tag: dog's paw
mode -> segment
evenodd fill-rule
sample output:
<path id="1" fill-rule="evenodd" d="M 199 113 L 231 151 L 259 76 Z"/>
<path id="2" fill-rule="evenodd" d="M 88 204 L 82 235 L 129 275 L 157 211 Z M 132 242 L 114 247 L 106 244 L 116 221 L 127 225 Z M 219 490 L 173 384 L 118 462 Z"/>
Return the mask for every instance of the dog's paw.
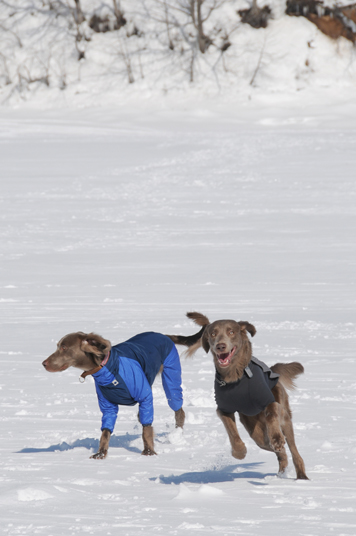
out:
<path id="1" fill-rule="evenodd" d="M 107 455 L 107 451 L 100 451 L 90 457 L 90 459 L 105 459 Z"/>
<path id="2" fill-rule="evenodd" d="M 272 448 L 275 452 L 279 452 L 284 448 L 285 442 L 284 436 L 280 433 L 275 433 L 270 440 L 270 443 Z"/>
<path id="3" fill-rule="evenodd" d="M 185 420 L 185 413 L 183 409 L 184 408 L 182 408 L 175 412 L 175 417 L 176 425 L 175 423 L 176 428 L 183 428 Z"/>
<path id="4" fill-rule="evenodd" d="M 157 455 L 157 453 L 152 449 L 146 447 L 141 453 L 142 455 L 147 456 Z"/>
<path id="5" fill-rule="evenodd" d="M 309 480 L 309 479 L 305 473 L 304 470 L 297 470 L 297 479 L 305 480 Z"/>
<path id="6" fill-rule="evenodd" d="M 231 453 L 233 457 L 242 460 L 240 459 L 244 459 L 247 453 L 247 450 L 245 444 L 242 442 L 233 447 Z"/>

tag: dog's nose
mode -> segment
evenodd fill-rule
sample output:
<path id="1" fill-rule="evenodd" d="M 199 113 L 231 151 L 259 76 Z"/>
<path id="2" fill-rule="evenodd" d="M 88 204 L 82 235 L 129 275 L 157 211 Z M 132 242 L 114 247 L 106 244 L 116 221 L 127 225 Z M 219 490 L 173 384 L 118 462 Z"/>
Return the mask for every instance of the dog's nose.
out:
<path id="1" fill-rule="evenodd" d="M 216 347 L 217 350 L 221 352 L 224 352 L 222 351 L 226 350 L 226 344 L 222 343 L 219 343 Z"/>
<path id="2" fill-rule="evenodd" d="M 42 364 L 44 367 L 45 369 L 47 367 L 47 363 L 45 362 L 48 360 L 46 360 L 42 362 Z"/>

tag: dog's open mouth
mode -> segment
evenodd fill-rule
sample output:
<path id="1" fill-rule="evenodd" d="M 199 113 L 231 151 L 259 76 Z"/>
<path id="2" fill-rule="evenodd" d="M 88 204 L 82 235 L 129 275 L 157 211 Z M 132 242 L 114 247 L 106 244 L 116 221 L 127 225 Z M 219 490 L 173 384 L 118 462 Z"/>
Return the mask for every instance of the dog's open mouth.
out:
<path id="1" fill-rule="evenodd" d="M 223 367 L 230 365 L 231 361 L 232 358 L 235 352 L 237 347 L 235 346 L 234 346 L 231 351 L 230 353 L 225 353 L 217 354 L 217 356 L 216 356 L 220 366 Z"/>

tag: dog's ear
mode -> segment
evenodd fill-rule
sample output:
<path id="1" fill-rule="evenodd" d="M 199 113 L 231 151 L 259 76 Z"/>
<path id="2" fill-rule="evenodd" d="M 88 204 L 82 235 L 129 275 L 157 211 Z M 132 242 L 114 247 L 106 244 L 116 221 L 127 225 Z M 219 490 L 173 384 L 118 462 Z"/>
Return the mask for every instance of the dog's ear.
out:
<path id="1" fill-rule="evenodd" d="M 81 349 L 87 354 L 89 354 L 99 365 L 104 359 L 108 353 L 111 349 L 111 343 L 99 335 L 92 333 L 85 335 L 82 341 L 81 345 Z"/>
<path id="2" fill-rule="evenodd" d="M 208 338 L 208 326 L 207 326 L 202 336 L 202 346 L 205 352 L 208 353 L 210 349 L 210 346 Z"/>
<path id="3" fill-rule="evenodd" d="M 239 321 L 238 323 L 241 327 L 249 332 L 252 337 L 256 334 L 256 329 L 253 325 L 246 321 Z"/>

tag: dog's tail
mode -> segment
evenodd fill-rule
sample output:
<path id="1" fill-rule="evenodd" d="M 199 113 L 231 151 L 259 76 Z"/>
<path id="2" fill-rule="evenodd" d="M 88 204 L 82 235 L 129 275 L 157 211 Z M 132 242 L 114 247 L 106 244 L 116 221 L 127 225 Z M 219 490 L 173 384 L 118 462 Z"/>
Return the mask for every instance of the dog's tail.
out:
<path id="1" fill-rule="evenodd" d="M 272 366 L 271 365 L 271 370 L 276 373 L 280 375 L 279 380 L 286 389 L 293 390 L 297 387 L 296 386 L 293 380 L 299 376 L 300 374 L 304 373 L 304 367 L 298 362 L 294 362 L 290 363 L 278 363 Z"/>
<path id="2" fill-rule="evenodd" d="M 185 315 L 194 321 L 197 325 L 202 326 L 201 330 L 193 335 L 189 336 L 175 335 L 167 335 L 175 344 L 187 346 L 187 350 L 184 352 L 186 357 L 191 357 L 201 346 L 202 337 L 204 333 L 206 326 L 210 324 L 208 318 L 204 315 L 200 313 L 196 312 L 189 312 Z"/>

